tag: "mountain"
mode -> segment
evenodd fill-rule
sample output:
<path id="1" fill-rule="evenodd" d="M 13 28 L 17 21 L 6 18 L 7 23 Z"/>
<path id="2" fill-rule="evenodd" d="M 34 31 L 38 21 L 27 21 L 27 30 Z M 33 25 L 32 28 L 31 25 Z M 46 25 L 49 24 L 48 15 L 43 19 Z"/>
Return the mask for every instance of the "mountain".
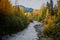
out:
<path id="1" fill-rule="evenodd" d="M 15 6 L 23 7 L 25 12 L 32 12 L 33 10 L 33 8 L 29 8 L 22 5 L 17 5 Z"/>

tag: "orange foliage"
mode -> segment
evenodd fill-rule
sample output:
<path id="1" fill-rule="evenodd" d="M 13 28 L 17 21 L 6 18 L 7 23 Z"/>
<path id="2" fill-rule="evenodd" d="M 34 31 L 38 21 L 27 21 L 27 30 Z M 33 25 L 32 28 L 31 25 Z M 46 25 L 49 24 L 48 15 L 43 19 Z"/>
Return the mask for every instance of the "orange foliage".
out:
<path id="1" fill-rule="evenodd" d="M 8 0 L 1 0 L 0 3 L 0 10 L 1 10 L 6 14 L 8 14 L 14 12 L 14 8 L 13 7 Z"/>
<path id="2" fill-rule="evenodd" d="M 40 11 L 38 10 L 33 10 L 33 16 L 34 16 L 38 15 Z"/>
<path id="3" fill-rule="evenodd" d="M 47 22 L 51 20 L 51 16 L 48 8 L 46 11 L 46 18 L 44 19 L 43 20 L 44 23 L 49 23 Z"/>

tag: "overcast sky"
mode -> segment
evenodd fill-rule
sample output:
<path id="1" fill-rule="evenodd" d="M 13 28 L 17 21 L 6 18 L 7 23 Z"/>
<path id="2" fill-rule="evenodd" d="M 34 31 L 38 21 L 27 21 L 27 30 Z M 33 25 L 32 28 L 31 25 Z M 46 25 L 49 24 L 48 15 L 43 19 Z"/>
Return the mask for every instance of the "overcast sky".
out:
<path id="1" fill-rule="evenodd" d="M 29 7 L 35 9 L 39 9 L 40 8 L 42 4 L 46 4 L 47 2 L 48 1 L 49 3 L 49 0 L 22 0 L 18 0 L 18 4 L 21 5 L 26 6 L 24 7 Z M 10 0 L 13 5 L 15 5 L 15 0 Z M 53 0 L 54 2 L 55 5 L 57 2 L 57 0 Z"/>

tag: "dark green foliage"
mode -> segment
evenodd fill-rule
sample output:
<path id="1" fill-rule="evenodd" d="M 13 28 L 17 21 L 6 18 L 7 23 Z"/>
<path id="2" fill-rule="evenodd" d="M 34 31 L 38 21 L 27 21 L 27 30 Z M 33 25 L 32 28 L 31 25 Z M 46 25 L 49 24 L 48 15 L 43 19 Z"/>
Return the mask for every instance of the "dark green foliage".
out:
<path id="1" fill-rule="evenodd" d="M 50 3 L 47 2 L 47 5 L 46 5 L 50 12 Z"/>
<path id="2" fill-rule="evenodd" d="M 51 15 L 54 15 L 53 10 L 53 2 L 54 1 L 50 0 L 50 11 Z"/>
<path id="3" fill-rule="evenodd" d="M 42 15 L 39 19 L 39 21 L 42 21 L 46 16 L 46 11 L 45 9 L 42 13 Z"/>
<path id="4" fill-rule="evenodd" d="M 50 0 L 50 3 L 47 2 L 47 9 L 49 9 L 51 15 L 54 15 L 53 3 L 53 0 Z"/>
<path id="5" fill-rule="evenodd" d="M 0 13 L 0 35 L 8 35 L 6 34 L 12 35 L 10 34 L 15 33 L 22 30 L 27 27 L 28 22 L 27 21 L 27 17 L 22 18 L 17 16 L 13 14 L 9 15 L 4 15 L 4 14 L 1 10 Z"/>

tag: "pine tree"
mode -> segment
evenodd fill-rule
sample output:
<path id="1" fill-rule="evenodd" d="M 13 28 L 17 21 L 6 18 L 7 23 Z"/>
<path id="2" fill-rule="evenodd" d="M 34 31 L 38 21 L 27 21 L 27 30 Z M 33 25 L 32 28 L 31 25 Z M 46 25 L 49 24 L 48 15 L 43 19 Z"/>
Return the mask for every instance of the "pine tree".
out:
<path id="1" fill-rule="evenodd" d="M 57 1 L 57 5 L 58 5 L 58 13 L 60 13 L 60 0 Z M 58 15 L 59 15 L 59 14 Z"/>
<path id="2" fill-rule="evenodd" d="M 53 2 L 54 1 L 50 0 L 50 11 L 51 15 L 54 15 L 53 8 Z"/>

